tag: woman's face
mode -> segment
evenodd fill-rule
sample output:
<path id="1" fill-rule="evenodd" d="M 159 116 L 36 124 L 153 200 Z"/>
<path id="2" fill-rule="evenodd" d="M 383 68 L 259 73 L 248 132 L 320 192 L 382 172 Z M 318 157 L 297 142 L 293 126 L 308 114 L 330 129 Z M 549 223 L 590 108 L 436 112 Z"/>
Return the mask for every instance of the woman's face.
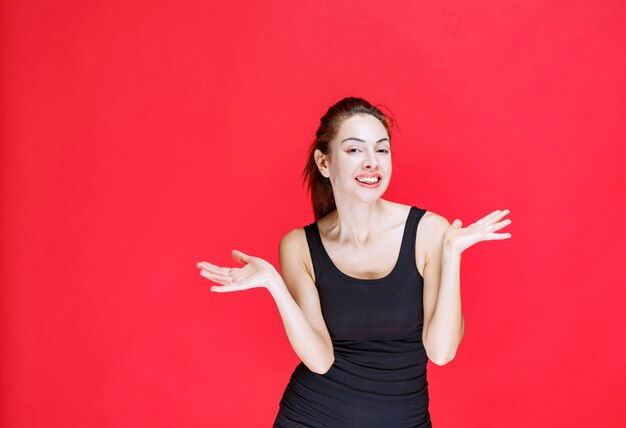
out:
<path id="1" fill-rule="evenodd" d="M 321 151 L 316 151 L 316 158 L 322 174 L 330 179 L 335 199 L 367 201 L 375 201 L 383 195 L 389 184 L 392 172 L 392 168 L 389 136 L 385 127 L 376 117 L 368 114 L 357 114 L 343 121 L 335 138 L 331 143 L 331 157 L 323 156 Z"/>

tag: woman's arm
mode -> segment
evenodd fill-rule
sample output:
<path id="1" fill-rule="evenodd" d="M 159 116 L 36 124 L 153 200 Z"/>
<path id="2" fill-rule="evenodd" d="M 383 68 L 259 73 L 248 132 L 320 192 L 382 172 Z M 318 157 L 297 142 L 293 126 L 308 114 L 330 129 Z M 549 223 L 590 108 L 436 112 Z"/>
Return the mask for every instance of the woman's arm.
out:
<path id="1" fill-rule="evenodd" d="M 461 256 L 449 248 L 443 241 L 443 234 L 451 224 L 443 217 L 435 214 L 430 219 L 432 226 L 428 228 L 431 234 L 427 239 L 432 243 L 427 252 L 427 258 L 424 270 L 424 311 L 423 342 L 429 359 L 438 365 L 444 365 L 453 359 L 462 339 L 464 332 L 464 320 L 462 314 L 460 288 L 460 266 Z"/>
<path id="2" fill-rule="evenodd" d="M 279 253 L 282 277 L 272 264 L 258 257 L 251 256 L 237 250 L 231 252 L 232 258 L 246 265 L 240 268 L 221 267 L 204 261 L 197 264 L 201 275 L 222 285 L 211 287 L 211 291 L 222 293 L 261 287 L 267 288 L 276 302 L 289 340 L 295 352 L 310 370 L 319 374 L 325 374 L 334 362 L 334 352 L 331 339 L 322 315 L 317 289 L 312 279 L 314 275 L 308 273 L 303 257 L 310 258 L 304 229 L 295 229 L 288 233 L 281 239 Z"/>
<path id="3" fill-rule="evenodd" d="M 327 373 L 334 361 L 334 353 L 331 339 L 322 315 L 319 297 L 316 286 L 307 270 L 302 257 L 308 253 L 305 233 L 303 229 L 294 229 L 285 235 L 280 241 L 279 252 L 281 275 L 275 272 L 275 281 L 272 281 L 272 286 L 268 288 L 275 301 L 282 319 L 285 330 L 292 347 L 298 356 L 311 371 L 320 374 Z"/>
<path id="4" fill-rule="evenodd" d="M 425 316 L 423 335 L 423 342 L 430 359 L 441 365 L 453 360 L 464 333 L 464 322 L 461 311 L 460 280 L 460 269 L 461 253 L 478 242 L 493 240 L 502 240 L 511 238 L 511 233 L 495 233 L 511 223 L 511 219 L 501 219 L 511 212 L 506 209 L 494 211 L 463 229 L 461 220 L 457 219 L 451 224 L 444 218 L 438 215 L 432 216 L 435 225 L 432 229 L 434 234 L 432 240 L 436 245 L 428 251 L 428 260 L 425 267 L 425 288 L 424 292 Z"/>

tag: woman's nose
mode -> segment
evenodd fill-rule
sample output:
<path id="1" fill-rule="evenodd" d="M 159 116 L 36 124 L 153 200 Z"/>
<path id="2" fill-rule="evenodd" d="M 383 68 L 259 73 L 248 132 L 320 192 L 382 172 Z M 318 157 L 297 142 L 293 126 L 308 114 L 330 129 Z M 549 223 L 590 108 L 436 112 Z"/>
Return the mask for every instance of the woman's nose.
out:
<path id="1" fill-rule="evenodd" d="M 374 152 L 368 151 L 366 157 L 365 156 L 364 166 L 368 166 L 373 168 L 377 166 L 378 164 L 378 160 L 376 155 Z"/>

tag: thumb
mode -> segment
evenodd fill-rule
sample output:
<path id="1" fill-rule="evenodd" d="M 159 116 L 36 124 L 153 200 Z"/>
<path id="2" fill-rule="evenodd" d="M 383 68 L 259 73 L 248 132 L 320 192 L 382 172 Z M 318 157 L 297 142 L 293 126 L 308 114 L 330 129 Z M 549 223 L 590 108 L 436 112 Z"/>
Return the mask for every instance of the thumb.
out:
<path id="1" fill-rule="evenodd" d="M 459 228 L 462 224 L 461 220 L 459 219 L 455 219 L 453 223 L 452 224 L 453 227 Z"/>
<path id="2" fill-rule="evenodd" d="M 250 256 L 240 251 L 236 250 L 232 250 L 231 253 L 232 258 L 242 263 L 246 264 L 250 262 Z"/>

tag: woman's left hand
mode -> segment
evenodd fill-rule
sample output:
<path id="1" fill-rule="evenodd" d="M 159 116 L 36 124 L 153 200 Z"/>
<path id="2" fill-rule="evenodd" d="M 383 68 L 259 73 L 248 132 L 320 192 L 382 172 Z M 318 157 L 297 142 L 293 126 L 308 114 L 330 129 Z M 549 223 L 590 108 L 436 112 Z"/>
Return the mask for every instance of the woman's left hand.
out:
<path id="1" fill-rule="evenodd" d="M 448 228 L 444 233 L 443 238 L 444 250 L 453 252 L 459 255 L 466 249 L 480 241 L 493 240 L 499 240 L 511 238 L 511 233 L 494 233 L 498 230 L 511 223 L 510 219 L 500 221 L 504 216 L 511 212 L 507 209 L 505 211 L 497 210 L 468 226 L 464 228 L 461 228 L 462 223 L 460 219 L 456 219 Z"/>

